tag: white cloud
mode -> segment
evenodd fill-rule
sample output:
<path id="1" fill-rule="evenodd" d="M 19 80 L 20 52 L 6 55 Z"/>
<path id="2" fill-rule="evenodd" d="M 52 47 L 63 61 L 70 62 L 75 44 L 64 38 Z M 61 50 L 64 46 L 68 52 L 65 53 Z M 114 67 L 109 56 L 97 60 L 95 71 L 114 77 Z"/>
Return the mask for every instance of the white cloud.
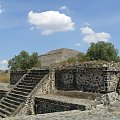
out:
<path id="1" fill-rule="evenodd" d="M 67 16 L 64 14 L 59 13 L 59 11 L 48 11 L 39 13 L 37 12 L 30 11 L 28 14 L 28 20 L 31 25 L 36 28 L 41 30 L 41 34 L 46 35 L 53 34 L 51 33 L 62 31 L 62 32 L 67 31 L 73 30 L 74 28 L 74 22 L 72 22 L 71 17 Z"/>
<path id="2" fill-rule="evenodd" d="M 79 43 L 74 44 L 78 47 L 82 45 Z"/>
<path id="3" fill-rule="evenodd" d="M 83 28 L 80 29 L 80 30 L 83 35 L 92 34 L 94 34 L 94 32 L 91 28 L 87 27 Z"/>
<path id="4" fill-rule="evenodd" d="M 67 10 L 68 8 L 68 7 L 64 5 L 65 6 L 61 6 L 60 9 L 61 10 Z"/>
<path id="5" fill-rule="evenodd" d="M 105 42 L 110 41 L 108 40 L 112 37 L 111 36 L 109 33 L 103 32 L 98 33 L 96 32 L 91 28 L 87 26 L 88 27 L 86 27 L 80 29 L 82 36 L 83 34 L 83 39 L 84 41 L 89 43 L 94 42 L 95 43 L 99 41 L 104 41 Z"/>
<path id="6" fill-rule="evenodd" d="M 0 14 L 3 13 L 4 9 L 1 4 L 0 6 Z"/>
<path id="7" fill-rule="evenodd" d="M 8 69 L 8 61 L 7 60 L 3 60 L 1 61 L 0 62 L 0 70 L 3 70 Z"/>
<path id="8" fill-rule="evenodd" d="M 70 14 L 70 10 L 67 6 L 63 5 L 65 6 L 61 6 L 59 9 L 60 11 L 64 11 L 65 13 Z"/>

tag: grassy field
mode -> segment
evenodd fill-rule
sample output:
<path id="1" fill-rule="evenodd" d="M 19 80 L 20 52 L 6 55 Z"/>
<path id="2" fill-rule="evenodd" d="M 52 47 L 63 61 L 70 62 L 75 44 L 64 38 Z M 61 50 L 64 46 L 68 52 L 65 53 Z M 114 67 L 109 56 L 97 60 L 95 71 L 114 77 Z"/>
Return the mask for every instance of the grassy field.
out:
<path id="1" fill-rule="evenodd" d="M 9 83 L 10 80 L 9 75 L 8 73 L 0 73 L 0 82 L 5 83 Z"/>

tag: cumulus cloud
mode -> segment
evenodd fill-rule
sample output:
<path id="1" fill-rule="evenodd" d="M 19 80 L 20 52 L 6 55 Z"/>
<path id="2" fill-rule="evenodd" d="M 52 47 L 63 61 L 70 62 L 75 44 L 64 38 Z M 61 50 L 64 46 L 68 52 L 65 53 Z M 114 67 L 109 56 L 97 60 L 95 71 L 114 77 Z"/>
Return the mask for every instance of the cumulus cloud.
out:
<path id="1" fill-rule="evenodd" d="M 94 42 L 95 43 L 99 41 L 104 41 L 105 42 L 110 41 L 108 40 L 112 37 L 111 36 L 109 33 L 103 32 L 98 33 L 96 32 L 91 28 L 87 26 L 88 27 L 86 27 L 80 29 L 82 36 L 83 34 L 83 39 L 84 41 L 89 43 Z"/>
<path id="2" fill-rule="evenodd" d="M 33 27 L 41 30 L 41 34 L 46 35 L 52 34 L 52 33 L 56 32 L 60 32 L 69 31 L 74 29 L 74 22 L 72 22 L 71 17 L 67 16 L 64 14 L 62 14 L 58 11 L 52 11 L 40 12 L 36 12 L 30 11 L 28 14 L 28 20 L 29 22 L 32 26 Z"/>
<path id="3" fill-rule="evenodd" d="M 4 70 L 8 68 L 8 61 L 7 60 L 3 60 L 1 61 L 0 62 L 0 70 Z"/>
<path id="4" fill-rule="evenodd" d="M 90 28 L 88 27 L 84 27 L 86 28 L 82 28 L 80 29 L 81 33 L 85 35 L 90 34 L 94 34 L 94 31 Z"/>

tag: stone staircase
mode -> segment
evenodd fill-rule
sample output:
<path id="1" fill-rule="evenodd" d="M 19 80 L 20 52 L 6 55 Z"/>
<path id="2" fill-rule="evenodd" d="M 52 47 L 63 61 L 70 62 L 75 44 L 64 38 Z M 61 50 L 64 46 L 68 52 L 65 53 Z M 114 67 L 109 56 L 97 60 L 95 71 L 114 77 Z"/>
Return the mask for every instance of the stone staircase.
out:
<path id="1" fill-rule="evenodd" d="M 34 94 L 35 91 L 40 83 L 41 79 L 42 80 L 47 74 L 48 76 L 49 70 L 30 70 L 27 74 L 22 77 L 15 85 L 7 94 L 4 98 L 1 99 L 0 104 L 0 117 L 4 118 L 7 117 L 16 115 L 17 113 L 18 112 L 24 107 L 25 103 L 27 100 L 29 95 Z"/>

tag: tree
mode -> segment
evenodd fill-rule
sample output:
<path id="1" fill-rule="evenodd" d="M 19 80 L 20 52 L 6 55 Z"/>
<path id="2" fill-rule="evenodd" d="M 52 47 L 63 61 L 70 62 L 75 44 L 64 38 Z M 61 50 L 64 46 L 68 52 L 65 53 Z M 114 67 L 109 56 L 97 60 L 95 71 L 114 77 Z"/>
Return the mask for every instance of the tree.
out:
<path id="1" fill-rule="evenodd" d="M 88 56 L 90 60 L 100 60 L 111 61 L 115 61 L 115 62 L 119 60 L 118 51 L 114 46 L 112 43 L 108 42 L 103 42 L 102 41 L 95 43 L 91 43 L 91 45 L 88 49 L 86 54 L 87 58 Z"/>
<path id="2" fill-rule="evenodd" d="M 11 59 L 8 61 L 8 67 L 12 70 L 25 70 L 30 69 L 34 67 L 39 67 L 41 65 L 39 60 L 38 57 L 38 53 L 34 53 L 31 55 L 29 55 L 29 53 L 25 51 L 21 51 L 18 55 L 16 55 Z"/>
<path id="3" fill-rule="evenodd" d="M 39 53 L 35 52 L 30 56 L 29 61 L 29 68 L 38 67 L 42 66 L 41 65 L 40 60 L 38 58 L 38 54 Z"/>
<path id="4" fill-rule="evenodd" d="M 72 57 L 68 58 L 67 62 L 69 63 L 82 62 L 88 61 L 90 59 L 83 53 L 81 52 L 80 51 L 76 57 Z"/>
<path id="5" fill-rule="evenodd" d="M 87 55 L 81 52 L 79 52 L 79 55 L 78 53 L 77 58 L 78 62 L 82 62 L 89 61 L 89 58 L 86 56 Z"/>

